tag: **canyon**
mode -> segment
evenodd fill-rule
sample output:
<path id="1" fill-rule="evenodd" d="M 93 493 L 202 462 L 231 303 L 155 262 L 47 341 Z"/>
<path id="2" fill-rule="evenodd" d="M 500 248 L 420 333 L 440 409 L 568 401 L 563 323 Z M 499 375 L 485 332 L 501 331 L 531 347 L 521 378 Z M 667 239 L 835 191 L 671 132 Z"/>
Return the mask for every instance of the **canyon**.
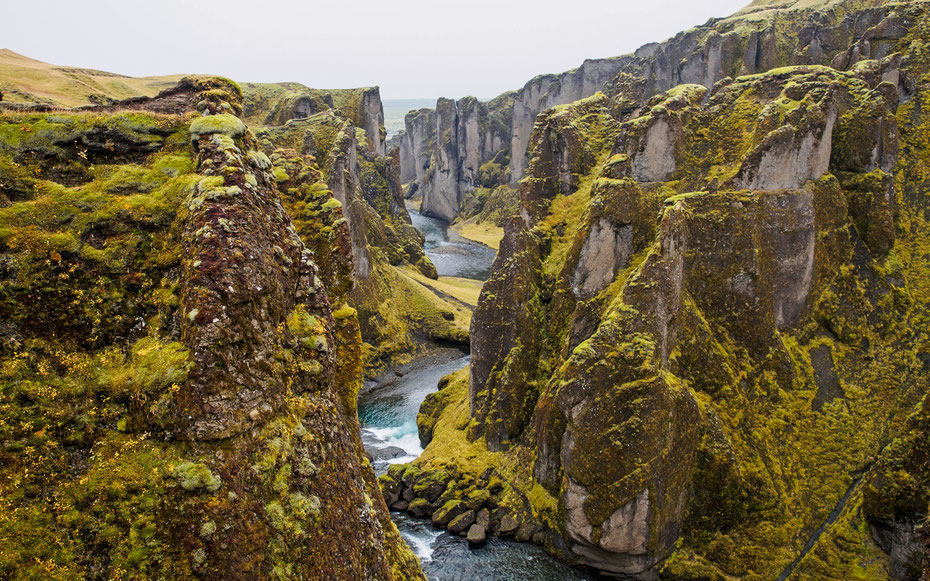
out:
<path id="1" fill-rule="evenodd" d="M 586 61 L 577 70 L 542 76 L 486 102 L 468 96 L 406 113 L 403 131 L 389 138 L 379 88 L 321 90 L 294 83 L 241 83 L 212 75 L 133 78 L 49 64 L 0 50 L 0 527 L 0 576 L 12 578 L 437 579 L 472 577 L 563 579 L 927 579 L 930 571 L 930 116 L 930 1 L 758 0 L 743 9 L 627 55 Z"/>

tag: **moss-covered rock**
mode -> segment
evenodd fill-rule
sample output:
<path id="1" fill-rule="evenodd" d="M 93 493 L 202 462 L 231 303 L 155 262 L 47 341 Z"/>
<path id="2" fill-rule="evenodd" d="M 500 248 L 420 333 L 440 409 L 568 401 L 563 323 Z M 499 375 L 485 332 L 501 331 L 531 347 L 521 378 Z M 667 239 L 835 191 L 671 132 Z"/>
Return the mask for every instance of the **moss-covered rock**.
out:
<path id="1" fill-rule="evenodd" d="M 183 489 L 189 492 L 195 492 L 201 489 L 211 493 L 219 490 L 222 486 L 222 482 L 220 478 L 213 474 L 207 466 L 201 463 L 185 462 L 176 466 L 172 472 L 172 476 Z"/>
<path id="2" fill-rule="evenodd" d="M 240 137 L 245 133 L 246 129 L 245 125 L 239 118 L 234 115 L 225 113 L 221 114 L 199 117 L 192 122 L 189 129 L 192 139 L 197 140 L 208 135 L 219 134 L 226 135 L 233 138 Z"/>
<path id="3" fill-rule="evenodd" d="M 473 355 L 467 398 L 462 378 L 425 401 L 420 418 L 427 445 L 416 469 L 454 473 L 437 513 L 466 504 L 488 469 L 505 483 L 482 502 L 495 505 L 490 530 L 530 539 L 537 531 L 548 550 L 569 560 L 628 577 L 713 578 L 913 578 L 923 565 L 917 525 L 927 512 L 922 404 L 927 392 L 926 233 L 925 114 L 923 44 L 924 8 L 901 4 L 868 13 L 871 18 L 910 22 L 911 36 L 895 34 L 904 55 L 832 67 L 798 66 L 721 81 L 712 88 L 687 85 L 644 99 L 631 79 L 616 86 L 629 100 L 597 97 L 542 114 L 530 139 L 530 166 L 520 188 L 520 216 L 509 221 L 491 277 L 482 294 L 472 328 Z"/>
<path id="4" fill-rule="evenodd" d="M 153 100 L 123 103 L 130 111 L 61 112 L 0 119 L 0 167 L 17 169 L 17 190 L 0 209 L 0 428 L 4 444 L 0 449 L 0 576 L 14 578 L 133 577 L 145 578 L 236 577 L 421 578 L 419 566 L 389 518 L 371 468 L 362 456 L 355 401 L 362 378 L 362 343 L 354 310 L 344 306 L 333 314 L 330 301 L 344 305 L 352 255 L 328 256 L 317 266 L 311 247 L 326 248 L 348 235 L 341 212 L 326 189 L 315 188 L 320 173 L 311 162 L 286 205 L 300 207 L 297 233 L 277 187 L 271 162 L 235 114 L 241 101 L 237 86 L 223 79 L 191 79 Z M 345 509 L 362 518 L 345 521 Z"/>

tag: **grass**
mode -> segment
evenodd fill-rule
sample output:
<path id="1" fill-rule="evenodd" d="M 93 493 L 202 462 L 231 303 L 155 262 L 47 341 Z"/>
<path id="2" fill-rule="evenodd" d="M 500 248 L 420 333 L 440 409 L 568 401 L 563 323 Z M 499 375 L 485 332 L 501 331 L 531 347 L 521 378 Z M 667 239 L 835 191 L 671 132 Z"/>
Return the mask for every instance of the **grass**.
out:
<path id="1" fill-rule="evenodd" d="M 503 228 L 487 223 L 465 223 L 452 225 L 452 229 L 463 237 L 494 249 L 498 250 L 504 233 Z"/>
<path id="2" fill-rule="evenodd" d="M 471 443 L 466 436 L 465 431 L 471 419 L 469 407 L 468 386 L 469 366 L 451 375 L 451 380 L 444 390 L 448 390 L 448 403 L 435 424 L 433 439 L 415 463 L 422 468 L 438 468 L 453 460 L 463 473 L 480 474 L 490 467 L 503 467 L 507 464 L 498 460 L 503 454 L 489 452 L 482 438 Z"/>
<path id="3" fill-rule="evenodd" d="M 403 271 L 409 276 L 421 284 L 431 289 L 452 297 L 472 307 L 476 306 L 483 283 L 477 280 L 455 277 L 441 277 L 437 280 L 430 279 L 426 277 L 418 271 L 412 268 L 408 268 Z"/>
<path id="4" fill-rule="evenodd" d="M 406 282 L 409 290 L 415 297 L 409 297 L 411 304 L 419 304 L 430 312 L 450 312 L 454 314 L 454 320 L 449 324 L 468 335 L 472 314 L 472 309 L 454 300 L 447 299 L 439 295 L 436 291 L 444 292 L 448 290 L 454 291 L 446 294 L 455 297 L 454 293 L 462 294 L 461 289 L 455 289 L 454 285 L 431 280 L 425 277 L 420 273 L 411 268 L 397 267 L 391 267 L 394 272 Z"/>
<path id="5" fill-rule="evenodd" d="M 93 104 L 95 100 L 120 100 L 138 96 L 154 96 L 160 91 L 175 85 L 184 75 L 175 75 L 135 78 L 96 70 L 62 67 L 29 58 L 7 49 L 0 49 L 0 90 L 4 92 L 3 101 L 15 103 L 37 102 L 69 108 Z"/>

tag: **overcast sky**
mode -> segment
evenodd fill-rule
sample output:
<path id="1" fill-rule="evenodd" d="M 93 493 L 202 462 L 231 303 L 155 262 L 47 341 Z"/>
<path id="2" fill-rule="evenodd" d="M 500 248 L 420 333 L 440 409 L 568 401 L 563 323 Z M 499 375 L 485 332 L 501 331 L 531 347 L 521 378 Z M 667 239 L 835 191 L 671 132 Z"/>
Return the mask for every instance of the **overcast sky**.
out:
<path id="1" fill-rule="evenodd" d="M 5 0 L 0 17 L 0 46 L 46 62 L 105 70 L 135 76 L 186 73 L 218 73 L 242 81 L 294 81 L 318 88 L 344 88 L 380 84 L 383 98 L 492 97 L 508 89 L 517 89 L 536 74 L 559 72 L 579 66 L 584 59 L 625 54 L 648 42 L 664 40 L 680 31 L 738 10 L 751 0 L 524 0 L 470 0 L 451 2 L 423 0 L 338 0 L 322 1 L 166 0 L 143 2 L 132 0 Z"/>

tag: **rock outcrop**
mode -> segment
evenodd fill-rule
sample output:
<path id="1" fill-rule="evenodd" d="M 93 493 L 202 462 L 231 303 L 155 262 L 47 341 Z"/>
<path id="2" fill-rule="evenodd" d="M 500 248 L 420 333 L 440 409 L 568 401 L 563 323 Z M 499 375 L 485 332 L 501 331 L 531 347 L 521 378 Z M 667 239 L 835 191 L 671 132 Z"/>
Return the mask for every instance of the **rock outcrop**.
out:
<path id="1" fill-rule="evenodd" d="M 0 213 L 0 378 L 1 484 L 0 576 L 13 578 L 142 577 L 402 579 L 422 578 L 418 563 L 391 522 L 361 444 L 355 402 L 362 379 L 362 344 L 356 312 L 345 304 L 351 282 L 352 254 L 311 251 L 349 246 L 348 224 L 311 158 L 278 154 L 275 167 L 241 117 L 240 87 L 222 78 L 193 78 L 151 100 L 135 100 L 88 112 L 24 113 L 0 120 L 0 167 L 4 189 Z M 306 170 L 284 200 L 276 187 L 285 165 L 293 171 L 302 164 Z"/>
<path id="2" fill-rule="evenodd" d="M 500 182 L 502 168 L 507 162 L 506 152 L 510 129 L 511 94 L 505 94 L 485 104 L 472 97 L 466 97 L 458 101 L 439 99 L 435 110 L 425 109 L 408 113 L 405 120 L 406 130 L 399 137 L 399 149 L 402 183 L 410 184 L 407 196 L 422 196 L 421 213 L 451 222 L 457 215 L 466 194 L 482 185 L 488 186 Z"/>
<path id="3" fill-rule="evenodd" d="M 602 91 L 618 100 L 617 107 L 637 108 L 654 95 L 680 85 L 695 84 L 711 89 L 721 79 L 765 72 L 778 67 L 803 64 L 828 66 L 845 71 L 861 60 L 884 58 L 895 50 L 896 43 L 906 35 L 909 21 L 891 2 L 847 0 L 837 2 L 822 0 L 814 2 L 757 2 L 729 18 L 715 19 L 665 41 L 646 45 L 631 54 L 612 58 L 586 60 L 579 68 L 559 74 L 541 75 L 529 81 L 518 92 L 508 93 L 486 104 L 502 122 L 488 127 L 478 124 L 479 134 L 471 143 L 485 143 L 483 150 L 441 133 L 439 121 L 409 125 L 400 139 L 403 183 L 413 185 L 407 193 L 423 195 L 424 206 L 437 217 L 452 220 L 465 193 L 476 184 L 467 171 L 476 155 L 482 164 L 497 156 L 498 161 L 509 160 L 505 171 L 497 173 L 488 187 L 520 181 L 529 165 L 528 147 L 538 114 L 555 106 L 571 103 Z M 414 119 L 429 120 L 450 106 L 437 104 L 436 110 L 419 110 Z M 662 166 L 644 166 L 637 169 L 661 178 Z M 650 141 L 658 148 L 664 127 L 661 123 L 653 128 L 656 138 Z M 657 149 L 649 158 L 653 164 L 670 159 Z M 466 107 L 457 105 L 458 115 L 467 120 Z M 432 176 L 444 176 L 437 181 L 430 181 Z M 501 143 L 501 148 L 486 145 Z"/>
<path id="4" fill-rule="evenodd" d="M 420 460 L 383 478 L 383 487 L 419 500 L 427 489 L 441 491 L 429 503 L 443 521 L 470 499 L 491 513 L 489 533 L 533 540 L 563 558 L 621 578 L 918 578 L 927 562 L 919 530 L 930 501 L 925 413 L 930 374 L 927 297 L 930 278 L 925 163 L 929 120 L 926 113 L 928 2 L 867 7 L 860 3 L 838 24 L 829 11 L 755 5 L 742 14 L 766 21 L 774 12 L 803 45 L 798 54 L 818 53 L 834 66 L 793 66 L 708 83 L 705 66 L 682 64 L 674 81 L 698 81 L 649 96 L 656 74 L 622 80 L 604 94 L 545 111 L 536 118 L 517 214 L 511 219 L 472 323 L 472 365 L 426 399 L 419 419 L 429 442 Z M 753 35 L 757 67 L 780 36 Z M 654 57 L 672 45 L 649 48 Z M 732 39 L 713 43 L 723 52 Z M 701 62 L 718 62 L 711 52 Z"/>
<path id="5" fill-rule="evenodd" d="M 377 155 L 385 155 L 385 136 L 383 108 L 378 87 L 329 90 L 312 89 L 298 83 L 279 83 L 275 84 L 247 83 L 243 85 L 243 106 L 245 120 L 254 125 L 281 126 L 292 120 L 306 119 L 320 113 L 332 111 L 338 116 L 351 122 L 365 131 L 364 145 Z"/>
<path id="6" fill-rule="evenodd" d="M 348 227 L 355 285 L 348 298 L 350 305 L 358 311 L 366 353 L 366 367 L 373 368 L 389 364 L 394 357 L 433 349 L 437 343 L 467 344 L 468 317 L 449 320 L 445 318 L 459 309 L 413 278 L 420 276 L 436 279 L 436 269 L 423 252 L 423 236 L 413 227 L 405 205 L 400 179 L 401 171 L 400 154 L 396 151 L 384 156 L 383 114 L 378 89 L 338 91 L 322 91 L 288 85 L 246 85 L 245 110 L 248 118 L 263 119 L 270 123 L 256 133 L 263 152 L 274 159 L 276 153 L 311 157 L 322 171 L 322 179 L 342 211 Z M 275 175 L 282 190 L 288 192 L 296 175 L 279 167 Z M 295 101 L 314 98 L 313 113 L 306 115 L 294 109 Z"/>

